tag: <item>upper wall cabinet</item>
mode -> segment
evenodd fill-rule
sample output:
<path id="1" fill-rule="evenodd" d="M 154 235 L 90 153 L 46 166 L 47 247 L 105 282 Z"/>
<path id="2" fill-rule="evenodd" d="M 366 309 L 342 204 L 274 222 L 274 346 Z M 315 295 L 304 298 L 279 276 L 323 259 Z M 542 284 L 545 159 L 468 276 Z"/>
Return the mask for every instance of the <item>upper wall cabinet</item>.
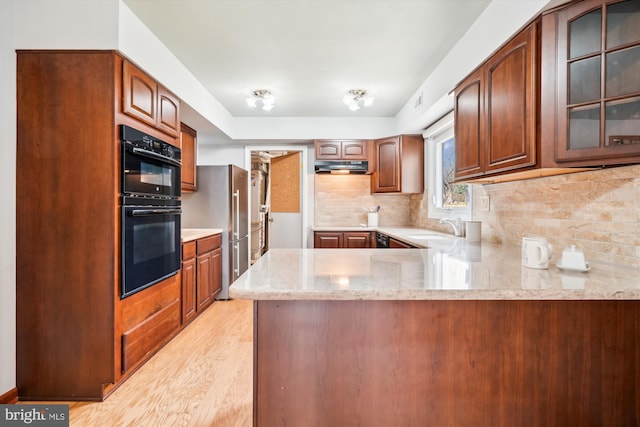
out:
<path id="1" fill-rule="evenodd" d="M 147 75 L 129 62 L 125 61 L 123 67 L 123 95 L 124 99 L 123 108 L 123 112 L 131 116 L 152 126 L 156 125 L 157 115 L 156 111 L 157 107 L 157 83 Z"/>
<path id="2" fill-rule="evenodd" d="M 368 160 L 368 147 L 369 141 L 365 140 L 314 140 L 315 154 L 315 158 L 318 160 Z"/>
<path id="3" fill-rule="evenodd" d="M 544 15 L 542 21 L 542 126 L 545 161 L 561 166 L 581 166 L 622 164 L 640 161 L 640 0 L 617 1 L 585 0 Z"/>
<path id="4" fill-rule="evenodd" d="M 197 186 L 197 132 L 193 129 L 181 122 L 180 140 L 182 157 L 181 180 L 181 190 L 186 192 L 197 191 Z"/>
<path id="5" fill-rule="evenodd" d="M 421 135 L 402 135 L 379 139 L 374 141 L 374 156 L 375 170 L 371 177 L 371 193 L 405 193 L 410 194 L 423 193 L 424 189 L 424 141 Z"/>
<path id="6" fill-rule="evenodd" d="M 468 179 L 536 167 L 538 158 L 536 150 L 537 134 L 537 98 L 536 94 L 538 77 L 537 68 L 538 49 L 537 44 L 537 22 L 534 22 L 519 33 L 456 87 L 455 94 L 456 174 L 456 179 Z"/>
<path id="7" fill-rule="evenodd" d="M 166 133 L 173 136 L 178 136 L 180 130 L 179 99 L 165 88 L 158 84 L 158 107 L 157 128 Z"/>
<path id="8" fill-rule="evenodd" d="M 179 108 L 179 99 L 149 76 L 125 59 L 123 67 L 123 112 L 128 115 L 137 119 L 156 129 L 174 137 L 178 137 L 180 131 Z"/>

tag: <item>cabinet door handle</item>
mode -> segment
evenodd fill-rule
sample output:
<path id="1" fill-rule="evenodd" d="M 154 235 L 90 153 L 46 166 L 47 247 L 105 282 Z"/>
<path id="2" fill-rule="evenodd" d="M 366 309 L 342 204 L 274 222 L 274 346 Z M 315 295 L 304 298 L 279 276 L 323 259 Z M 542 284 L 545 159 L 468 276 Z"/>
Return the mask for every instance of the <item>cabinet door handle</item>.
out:
<path id="1" fill-rule="evenodd" d="M 133 210 L 129 212 L 129 216 L 135 217 L 144 216 L 168 215 L 181 214 L 181 209 L 142 209 L 140 210 Z"/>
<path id="2" fill-rule="evenodd" d="M 136 147 L 130 149 L 133 153 L 158 160 L 172 164 L 172 165 L 180 167 L 182 163 L 170 157 L 166 156 L 147 150 Z"/>

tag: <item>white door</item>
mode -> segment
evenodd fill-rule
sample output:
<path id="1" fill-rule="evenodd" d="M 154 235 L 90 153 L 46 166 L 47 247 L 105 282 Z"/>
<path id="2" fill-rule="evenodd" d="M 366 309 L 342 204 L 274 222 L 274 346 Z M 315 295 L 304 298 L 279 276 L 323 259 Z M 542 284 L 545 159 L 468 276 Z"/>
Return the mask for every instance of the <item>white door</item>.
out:
<path id="1" fill-rule="evenodd" d="M 272 158 L 269 177 L 270 189 L 270 204 L 268 226 L 268 248 L 302 248 L 302 234 L 301 161 L 301 152 L 293 152 L 284 155 Z"/>

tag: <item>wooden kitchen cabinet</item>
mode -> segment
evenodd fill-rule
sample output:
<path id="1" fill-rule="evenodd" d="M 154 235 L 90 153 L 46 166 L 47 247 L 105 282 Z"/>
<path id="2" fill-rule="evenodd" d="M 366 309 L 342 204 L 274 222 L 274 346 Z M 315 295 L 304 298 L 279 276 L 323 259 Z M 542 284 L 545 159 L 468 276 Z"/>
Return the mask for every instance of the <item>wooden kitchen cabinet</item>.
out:
<path id="1" fill-rule="evenodd" d="M 375 238 L 373 232 L 343 232 L 343 242 L 344 248 L 368 248 L 375 247 Z"/>
<path id="2" fill-rule="evenodd" d="M 199 311 L 204 309 L 214 301 L 215 297 L 221 290 L 221 234 L 216 235 L 196 240 L 197 268 L 196 272 L 197 292 L 197 306 Z"/>
<path id="3" fill-rule="evenodd" d="M 316 160 L 369 160 L 369 148 L 368 150 L 369 141 L 365 140 L 314 140 L 315 156 Z"/>
<path id="4" fill-rule="evenodd" d="M 455 88 L 456 181 L 488 182 L 574 172 L 594 167 L 640 163 L 640 39 L 640 3 L 632 0 L 584 0 L 546 11 L 510 40 Z"/>
<path id="5" fill-rule="evenodd" d="M 157 120 L 157 104 L 158 90 L 156 81 L 134 65 L 127 61 L 124 61 L 123 68 L 123 112 L 143 122 L 155 127 Z"/>
<path id="6" fill-rule="evenodd" d="M 213 273 L 211 285 L 211 289 L 212 295 L 214 299 L 222 290 L 222 249 L 219 247 L 212 251 L 211 256 L 212 263 L 213 269 Z"/>
<path id="7" fill-rule="evenodd" d="M 125 298 L 121 299 L 121 242 L 122 210 L 120 204 L 120 125 L 125 124 L 140 128 L 161 139 L 177 144 L 177 140 L 150 125 L 149 115 L 157 115 L 158 86 L 115 51 L 76 51 L 22 50 L 17 52 L 16 103 L 17 114 L 16 177 L 21 189 L 16 199 L 16 384 L 20 400 L 102 400 L 179 331 L 180 317 L 181 275 L 177 274 Z M 125 113 L 123 105 L 126 98 L 130 109 Z"/>
<path id="8" fill-rule="evenodd" d="M 530 168 L 538 167 L 537 138 L 537 122 L 538 54 L 537 31 L 538 25 L 537 20 L 524 29 L 502 47 L 483 64 L 458 85 L 455 90 L 456 179 L 460 180 Z"/>
<path id="9" fill-rule="evenodd" d="M 197 293 L 196 286 L 196 246 L 195 241 L 182 244 L 182 263 L 181 268 L 182 272 L 181 307 L 181 320 L 182 324 L 186 324 L 195 318 L 197 311 L 197 302 L 196 297 Z"/>
<path id="10" fill-rule="evenodd" d="M 323 232 L 316 231 L 314 234 L 314 248 L 371 248 L 375 247 L 375 232 L 363 231 L 330 232 L 323 231 Z"/>
<path id="11" fill-rule="evenodd" d="M 197 310 L 199 311 L 204 309 L 213 302 L 212 288 L 213 276 L 213 263 L 210 251 L 201 255 L 197 256 L 196 267 L 196 278 L 197 300 Z"/>
<path id="12" fill-rule="evenodd" d="M 214 235 L 183 243 L 182 248 L 183 255 L 182 268 L 182 290 L 181 294 L 182 300 L 182 324 L 185 325 L 191 321 L 214 302 L 215 298 L 222 290 L 222 253 L 221 244 L 222 238 L 221 234 Z"/>
<path id="13" fill-rule="evenodd" d="M 424 192 L 424 141 L 421 135 L 401 135 L 374 140 L 374 172 L 371 176 L 371 193 L 397 193 L 418 194 Z"/>
<path id="14" fill-rule="evenodd" d="M 389 248 L 415 248 L 415 246 L 409 244 L 391 237 L 389 239 Z"/>
<path id="15" fill-rule="evenodd" d="M 123 64 L 123 102 L 122 109 L 124 113 L 140 121 L 173 137 L 177 137 L 180 131 L 179 108 L 179 99 L 169 91 L 129 61 L 125 60 Z"/>
<path id="16" fill-rule="evenodd" d="M 152 292 L 139 292 L 127 298 L 122 301 L 122 364 L 121 369 L 122 373 L 130 372 L 146 360 L 165 343 L 179 331 L 181 320 L 180 291 L 181 281 L 179 275 L 175 275 L 160 284 L 154 285 Z"/>
<path id="17" fill-rule="evenodd" d="M 258 427 L 283 426 L 307 426 L 310 419 L 322 421 L 317 424 L 336 426 L 591 426 L 637 426 L 640 415 L 640 381 L 637 362 L 640 358 L 640 301 L 537 300 L 351 300 L 298 300 L 274 301 L 257 299 L 255 305 L 253 424 Z M 396 367 L 398 374 L 387 372 L 391 366 Z"/>
<path id="18" fill-rule="evenodd" d="M 314 232 L 314 248 L 343 248 L 343 242 L 344 236 L 342 232 Z"/>
<path id="19" fill-rule="evenodd" d="M 484 124 L 484 75 L 484 69 L 480 68 L 467 77 L 464 81 L 459 84 L 455 90 L 455 133 L 456 137 L 455 144 L 456 152 L 455 163 L 455 174 L 457 179 L 473 177 L 483 175 L 484 171 L 483 164 L 484 138 L 483 134 Z"/>
<path id="20" fill-rule="evenodd" d="M 156 127 L 160 130 L 172 136 L 179 136 L 180 129 L 179 108 L 179 99 L 167 89 L 160 85 L 158 85 L 158 115 Z"/>
<path id="21" fill-rule="evenodd" d="M 585 0 L 543 15 L 542 22 L 542 119 L 543 147 L 546 161 L 561 166 L 593 166 L 623 164 L 640 162 L 640 2 L 632 0 L 623 1 Z"/>
<path id="22" fill-rule="evenodd" d="M 181 153 L 182 157 L 181 180 L 181 190 L 187 192 L 197 191 L 197 133 L 194 129 L 181 122 L 180 133 Z"/>

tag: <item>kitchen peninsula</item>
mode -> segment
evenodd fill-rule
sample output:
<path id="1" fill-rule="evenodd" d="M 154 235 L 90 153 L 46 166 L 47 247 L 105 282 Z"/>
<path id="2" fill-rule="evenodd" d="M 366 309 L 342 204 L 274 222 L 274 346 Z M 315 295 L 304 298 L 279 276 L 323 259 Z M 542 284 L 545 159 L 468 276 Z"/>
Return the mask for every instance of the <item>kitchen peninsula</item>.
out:
<path id="1" fill-rule="evenodd" d="M 552 265 L 547 271 L 521 268 L 519 247 L 504 245 L 469 245 L 462 239 L 437 239 L 427 243 L 428 249 L 272 249 L 231 286 L 231 298 L 254 300 L 254 426 L 304 425 L 435 425 L 477 426 L 490 425 L 638 425 L 640 419 L 640 270 L 592 261 L 590 273 L 565 272 Z"/>

